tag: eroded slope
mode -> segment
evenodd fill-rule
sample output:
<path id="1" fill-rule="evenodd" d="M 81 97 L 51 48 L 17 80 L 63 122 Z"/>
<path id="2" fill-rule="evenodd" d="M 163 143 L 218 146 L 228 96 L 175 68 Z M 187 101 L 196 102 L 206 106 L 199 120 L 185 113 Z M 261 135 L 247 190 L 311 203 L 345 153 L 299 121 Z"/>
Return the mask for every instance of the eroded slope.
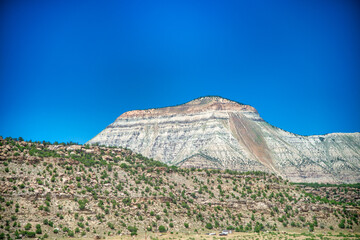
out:
<path id="1" fill-rule="evenodd" d="M 320 136 L 301 136 L 287 132 L 272 126 L 264 121 L 253 107 L 218 97 L 204 97 L 179 106 L 156 109 L 131 111 L 123 114 L 113 123 L 87 143 L 111 146 L 120 146 L 129 148 L 146 156 L 171 165 L 186 167 L 194 167 L 228 169 L 243 171 L 260 171 L 271 172 L 297 182 L 360 182 L 360 133 L 337 133 Z"/>

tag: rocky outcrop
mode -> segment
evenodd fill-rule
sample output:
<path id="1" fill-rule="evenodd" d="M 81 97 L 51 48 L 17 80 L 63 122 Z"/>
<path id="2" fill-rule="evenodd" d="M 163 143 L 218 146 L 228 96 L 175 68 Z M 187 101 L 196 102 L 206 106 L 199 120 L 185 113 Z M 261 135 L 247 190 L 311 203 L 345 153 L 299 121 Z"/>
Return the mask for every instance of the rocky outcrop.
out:
<path id="1" fill-rule="evenodd" d="M 113 123 L 88 142 L 88 144 L 97 144 L 109 146 L 120 146 L 129 148 L 146 156 L 169 164 L 185 167 L 194 167 L 237 170 L 244 171 L 262 171 L 274 173 L 295 182 L 314 182 L 345 183 L 360 182 L 360 133 L 334 133 L 325 135 L 303 136 L 290 133 L 270 125 L 261 118 L 255 108 L 219 97 L 203 97 L 178 106 L 155 109 L 130 111 L 123 114 Z"/>

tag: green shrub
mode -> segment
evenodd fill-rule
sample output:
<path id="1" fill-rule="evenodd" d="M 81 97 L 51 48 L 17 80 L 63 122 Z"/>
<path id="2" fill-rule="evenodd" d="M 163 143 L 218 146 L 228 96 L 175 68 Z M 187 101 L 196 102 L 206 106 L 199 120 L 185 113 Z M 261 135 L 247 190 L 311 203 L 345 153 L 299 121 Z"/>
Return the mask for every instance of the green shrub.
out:
<path id="1" fill-rule="evenodd" d="M 28 232 L 27 231 L 26 236 L 30 238 L 35 238 L 36 234 L 35 232 Z"/>
<path id="2" fill-rule="evenodd" d="M 338 226 L 340 227 L 338 228 L 344 229 L 345 227 L 345 219 L 342 219 Z"/>
<path id="3" fill-rule="evenodd" d="M 132 236 L 138 235 L 137 234 L 137 230 L 139 229 L 135 226 L 128 226 L 128 230 L 130 231 L 131 235 Z"/>
<path id="4" fill-rule="evenodd" d="M 70 230 L 68 232 L 68 236 L 70 237 L 74 237 L 74 232 Z"/>
<path id="5" fill-rule="evenodd" d="M 311 223 L 309 225 L 309 231 L 312 232 L 314 231 L 314 225 L 315 224 Z"/>
<path id="6" fill-rule="evenodd" d="M 254 228 L 254 232 L 258 232 L 257 233 L 264 229 L 264 228 L 263 224 L 257 222 Z"/>
<path id="7" fill-rule="evenodd" d="M 158 229 L 159 229 L 159 232 L 165 232 L 168 230 L 164 227 L 166 226 L 160 225 Z"/>
<path id="8" fill-rule="evenodd" d="M 89 201 L 85 199 L 83 200 L 78 200 L 79 208 L 81 210 L 85 210 L 86 205 L 88 202 Z"/>
<path id="9" fill-rule="evenodd" d="M 213 225 L 211 223 L 207 223 L 205 227 L 208 229 L 213 229 Z"/>
<path id="10" fill-rule="evenodd" d="M 32 225 L 29 223 L 27 223 L 24 228 L 26 231 L 31 229 Z"/>
<path id="11" fill-rule="evenodd" d="M 109 228 L 114 229 L 114 224 L 113 224 L 109 222 L 107 224 Z"/>
<path id="12" fill-rule="evenodd" d="M 235 231 L 238 232 L 244 232 L 244 230 L 243 225 L 239 225 L 241 226 L 235 228 Z"/>

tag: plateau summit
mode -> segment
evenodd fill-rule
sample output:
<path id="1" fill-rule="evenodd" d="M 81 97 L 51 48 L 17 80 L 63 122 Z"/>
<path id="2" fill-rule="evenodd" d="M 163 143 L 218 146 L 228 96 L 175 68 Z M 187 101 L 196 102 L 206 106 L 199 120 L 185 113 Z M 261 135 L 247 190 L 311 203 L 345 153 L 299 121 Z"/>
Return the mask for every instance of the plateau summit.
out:
<path id="1" fill-rule="evenodd" d="M 183 167 L 222 169 L 228 169 L 242 171 L 262 171 L 276 174 L 294 182 L 352 183 L 360 181 L 360 133 L 334 133 L 323 135 L 303 136 L 288 132 L 273 126 L 262 119 L 255 108 L 219 97 L 202 97 L 181 105 L 154 109 L 129 111 L 124 113 L 96 136 L 86 143 L 93 145 L 119 146 L 128 148 L 145 156 L 172 165 Z"/>

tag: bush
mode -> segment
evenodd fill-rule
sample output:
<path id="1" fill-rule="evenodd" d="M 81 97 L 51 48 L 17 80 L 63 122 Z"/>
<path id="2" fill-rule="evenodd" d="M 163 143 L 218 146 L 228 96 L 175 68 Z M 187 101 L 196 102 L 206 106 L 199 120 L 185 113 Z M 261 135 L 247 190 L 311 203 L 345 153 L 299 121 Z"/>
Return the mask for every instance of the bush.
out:
<path id="1" fill-rule="evenodd" d="M 228 225 L 227 230 L 235 230 L 235 227 L 231 226 L 229 226 Z"/>
<path id="2" fill-rule="evenodd" d="M 188 223 L 184 223 L 185 228 L 189 228 L 189 224 Z"/>
<path id="3" fill-rule="evenodd" d="M 264 229 L 264 228 L 263 224 L 257 222 L 254 229 L 254 232 L 258 232 L 257 233 Z"/>
<path id="4" fill-rule="evenodd" d="M 35 232 L 28 232 L 27 231 L 26 236 L 30 238 L 35 238 L 36 234 Z"/>
<path id="5" fill-rule="evenodd" d="M 29 222 L 27 225 L 25 225 L 24 229 L 26 230 L 30 230 L 32 226 Z"/>
<path id="6" fill-rule="evenodd" d="M 207 223 L 205 227 L 208 229 L 213 229 L 213 227 L 211 223 Z"/>
<path id="7" fill-rule="evenodd" d="M 314 225 L 315 224 L 311 223 L 309 225 L 309 231 L 312 232 L 314 231 Z"/>
<path id="8" fill-rule="evenodd" d="M 164 227 L 166 226 L 160 225 L 158 229 L 159 229 L 159 232 L 165 232 L 168 230 Z"/>
<path id="9" fill-rule="evenodd" d="M 68 236 L 70 237 L 74 237 L 74 232 L 70 230 L 68 232 Z"/>
<path id="10" fill-rule="evenodd" d="M 345 227 L 345 219 L 342 219 L 338 226 L 340 227 L 338 228 L 344 229 Z"/>
<path id="11" fill-rule="evenodd" d="M 113 226 L 115 225 L 109 222 L 107 224 L 110 229 L 114 229 L 115 227 Z"/>
<path id="12" fill-rule="evenodd" d="M 244 230 L 243 225 L 238 226 L 240 227 L 236 227 L 235 231 L 238 232 L 244 232 Z"/>
<path id="13" fill-rule="evenodd" d="M 81 210 L 85 210 L 86 205 L 88 202 L 85 198 L 84 200 L 79 200 L 78 202 L 80 211 Z"/>
<path id="14" fill-rule="evenodd" d="M 128 167 L 128 165 L 124 163 L 120 164 L 120 167 L 124 169 L 127 169 Z"/>
<path id="15" fill-rule="evenodd" d="M 128 226 L 128 230 L 130 231 L 131 235 L 132 236 L 137 235 L 137 230 L 139 229 L 135 226 Z"/>
<path id="16" fill-rule="evenodd" d="M 41 226 L 42 225 L 38 224 L 36 226 L 36 234 L 42 234 Z"/>

